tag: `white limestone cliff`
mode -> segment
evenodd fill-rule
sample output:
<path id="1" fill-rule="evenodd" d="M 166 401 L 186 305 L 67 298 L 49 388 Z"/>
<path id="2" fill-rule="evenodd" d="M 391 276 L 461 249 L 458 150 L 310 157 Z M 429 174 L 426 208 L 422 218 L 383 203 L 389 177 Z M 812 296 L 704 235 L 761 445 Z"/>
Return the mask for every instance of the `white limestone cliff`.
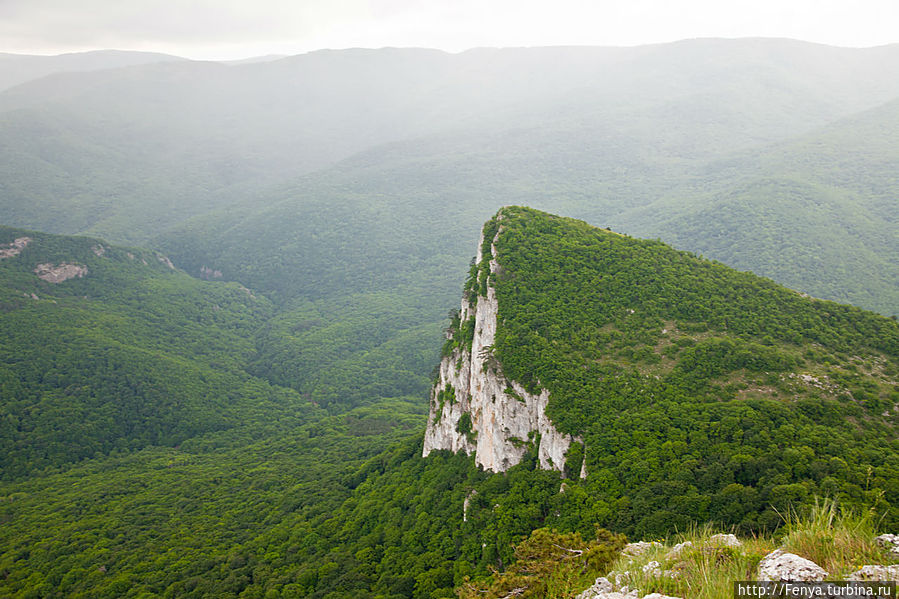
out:
<path id="1" fill-rule="evenodd" d="M 457 348 L 440 362 L 438 381 L 432 389 L 428 425 L 425 434 L 423 456 L 435 450 L 465 451 L 469 455 L 474 454 L 478 465 L 494 472 L 504 471 L 520 462 L 527 450 L 527 443 L 539 434 L 538 456 L 540 468 L 563 471 L 566 454 L 573 440 L 572 436 L 558 432 L 545 412 L 549 397 L 548 391 L 544 389 L 536 395 L 527 392 L 522 385 L 505 377 L 497 360 L 493 359 L 492 350 L 496 334 L 498 305 L 494 288 L 488 279 L 486 298 L 479 295 L 473 309 L 463 297 L 460 318 L 461 323 L 474 316 L 474 335 L 470 351 L 466 348 Z M 497 271 L 495 237 L 491 245 L 490 276 L 494 276 Z M 480 264 L 482 259 L 483 231 L 475 263 Z"/>

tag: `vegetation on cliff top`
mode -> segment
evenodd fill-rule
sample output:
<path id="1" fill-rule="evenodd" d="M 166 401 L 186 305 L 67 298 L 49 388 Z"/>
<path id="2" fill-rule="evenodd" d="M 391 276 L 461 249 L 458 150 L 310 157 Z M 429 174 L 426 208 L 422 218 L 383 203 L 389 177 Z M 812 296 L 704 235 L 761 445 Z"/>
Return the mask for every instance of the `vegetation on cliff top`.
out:
<path id="1" fill-rule="evenodd" d="M 671 249 L 659 242 L 638 240 L 525 208 L 505 208 L 484 230 L 500 230 L 496 243 L 500 272 L 491 278 L 499 304 L 499 322 L 494 350 L 506 376 L 533 388 L 541 386 L 550 390 L 549 415 L 561 430 L 584 437 L 589 478 L 584 485 L 598 513 L 607 513 L 594 523 L 646 536 L 685 527 L 692 522 L 713 520 L 746 532 L 773 528 L 779 520 L 773 509 L 810 501 L 819 494 L 880 508 L 890 525 L 899 522 L 899 459 L 896 438 L 899 362 L 899 323 L 853 307 L 808 298 L 759 277 Z"/>

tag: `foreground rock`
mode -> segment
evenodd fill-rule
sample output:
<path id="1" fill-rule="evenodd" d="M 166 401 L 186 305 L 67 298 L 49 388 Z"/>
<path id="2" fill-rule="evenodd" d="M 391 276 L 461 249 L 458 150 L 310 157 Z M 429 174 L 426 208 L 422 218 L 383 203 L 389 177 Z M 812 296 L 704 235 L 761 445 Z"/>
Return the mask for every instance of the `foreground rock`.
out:
<path id="1" fill-rule="evenodd" d="M 644 565 L 642 568 L 643 573 L 653 577 L 660 578 L 664 577 L 669 578 L 678 578 L 680 574 L 676 571 L 673 570 L 663 569 L 659 561 L 653 560 Z M 629 572 L 624 573 L 629 575 Z"/>
<path id="2" fill-rule="evenodd" d="M 875 542 L 881 547 L 888 550 L 893 554 L 899 554 L 899 535 L 895 534 L 883 534 L 875 538 Z"/>
<path id="3" fill-rule="evenodd" d="M 714 534 L 709 539 L 709 544 L 718 547 L 728 547 L 737 548 L 742 547 L 742 542 L 733 534 Z"/>
<path id="4" fill-rule="evenodd" d="M 780 550 L 775 550 L 760 561 L 758 568 L 758 580 L 763 581 L 780 581 L 813 582 L 822 581 L 828 576 L 828 572 L 813 562 L 797 555 Z"/>
<path id="5" fill-rule="evenodd" d="M 661 543 L 654 541 L 650 542 L 640 541 L 636 542 L 628 543 L 624 548 L 621 553 L 626 556 L 631 557 L 637 557 L 644 554 L 653 547 L 662 547 Z"/>
<path id="6" fill-rule="evenodd" d="M 575 599 L 639 599 L 639 591 L 636 589 L 630 589 L 626 586 L 620 586 L 620 583 L 612 583 L 607 577 L 601 577 L 596 579 L 593 585 L 578 595 Z"/>
<path id="7" fill-rule="evenodd" d="M 670 560 L 679 558 L 683 554 L 689 550 L 693 549 L 694 545 L 691 541 L 686 541 L 676 544 L 665 556 L 665 560 Z"/>
<path id="8" fill-rule="evenodd" d="M 613 592 L 613 585 L 606 577 L 601 577 L 596 579 L 593 585 L 578 595 L 575 599 L 595 599 L 598 597 L 606 595 Z"/>
<path id="9" fill-rule="evenodd" d="M 636 589 L 628 591 L 625 589 L 617 591 L 613 589 L 613 584 L 607 579 L 602 577 L 597 579 L 594 585 L 582 592 L 574 599 L 638 599 L 640 596 Z M 682 599 L 657 593 L 652 593 L 642 597 L 642 599 Z"/>
<path id="10" fill-rule="evenodd" d="M 577 596 L 576 599 L 639 599 L 636 591 L 627 594 L 622 592 L 610 591 L 594 592 L 592 587 L 586 590 Z"/>
<path id="11" fill-rule="evenodd" d="M 899 582 L 899 565 L 884 566 L 882 565 L 864 565 L 859 570 L 846 577 L 850 581 L 895 581 Z"/>

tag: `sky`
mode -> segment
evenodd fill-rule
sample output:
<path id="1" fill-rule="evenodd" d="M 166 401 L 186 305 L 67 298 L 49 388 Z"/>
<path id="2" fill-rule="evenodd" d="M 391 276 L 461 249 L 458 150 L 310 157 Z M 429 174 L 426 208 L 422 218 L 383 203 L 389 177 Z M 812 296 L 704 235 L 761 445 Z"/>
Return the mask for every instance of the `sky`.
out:
<path id="1" fill-rule="evenodd" d="M 573 45 L 631 46 L 701 37 L 784 37 L 841 46 L 866 47 L 899 42 L 899 3 L 895 0 L 317 0 L 55 0 L 0 0 L 0 53 L 51 54 L 109 48 L 163 52 L 198 59 L 221 60 L 273 54 L 297 54 L 324 48 L 377 47 L 428 47 L 457 52 L 474 47 Z"/>

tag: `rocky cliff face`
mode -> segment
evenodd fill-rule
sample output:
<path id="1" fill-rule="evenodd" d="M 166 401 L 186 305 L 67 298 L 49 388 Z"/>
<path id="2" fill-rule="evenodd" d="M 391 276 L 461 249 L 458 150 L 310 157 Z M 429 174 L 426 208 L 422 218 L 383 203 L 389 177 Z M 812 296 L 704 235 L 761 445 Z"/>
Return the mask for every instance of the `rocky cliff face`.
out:
<path id="1" fill-rule="evenodd" d="M 499 363 L 491 354 L 497 326 L 498 303 L 491 279 L 498 270 L 495 242 L 501 231 L 501 226 L 490 245 L 489 268 L 485 295 L 477 295 L 475 303 L 463 296 L 460 323 L 473 322 L 474 329 L 470 347 L 458 347 L 441 359 L 439 377 L 431 393 L 429 420 L 425 435 L 423 455 L 427 456 L 433 450 L 465 451 L 468 455 L 474 454 L 479 466 L 495 472 L 504 471 L 520 462 L 527 450 L 528 443 L 539 439 L 538 452 L 540 467 L 547 469 L 564 470 L 565 456 L 574 438 L 557 431 L 545 413 L 550 394 L 545 389 L 536 395 L 527 392 L 522 385 L 505 377 Z M 482 264 L 484 242 L 483 231 L 476 262 Z"/>

